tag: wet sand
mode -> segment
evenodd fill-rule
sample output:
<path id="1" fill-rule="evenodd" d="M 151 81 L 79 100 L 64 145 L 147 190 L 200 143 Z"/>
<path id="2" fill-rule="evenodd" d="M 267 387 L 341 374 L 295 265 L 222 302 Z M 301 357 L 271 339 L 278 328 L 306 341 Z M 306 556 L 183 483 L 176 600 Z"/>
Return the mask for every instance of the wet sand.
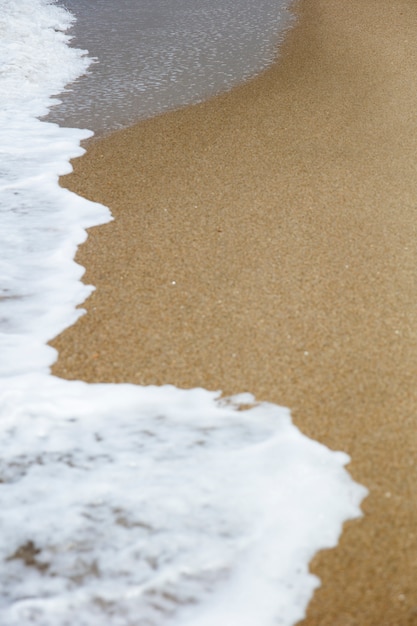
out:
<path id="1" fill-rule="evenodd" d="M 303 626 L 401 626 L 417 624 L 417 38 L 417 6 L 413 0 L 302 0 L 297 6 L 300 21 L 288 37 L 276 64 L 256 79 L 206 103 L 161 116 L 89 144 L 86 156 L 74 162 L 75 172 L 61 181 L 64 186 L 110 207 L 116 221 L 92 230 L 76 259 L 87 268 L 85 280 L 98 288 L 85 304 L 88 314 L 52 343 L 61 353 L 53 373 L 67 378 L 222 389 L 226 395 L 243 391 L 291 408 L 294 422 L 310 437 L 351 454 L 350 474 L 371 491 L 363 505 L 364 519 L 347 524 L 338 548 L 317 554 L 311 569 L 323 580 L 310 605 Z"/>

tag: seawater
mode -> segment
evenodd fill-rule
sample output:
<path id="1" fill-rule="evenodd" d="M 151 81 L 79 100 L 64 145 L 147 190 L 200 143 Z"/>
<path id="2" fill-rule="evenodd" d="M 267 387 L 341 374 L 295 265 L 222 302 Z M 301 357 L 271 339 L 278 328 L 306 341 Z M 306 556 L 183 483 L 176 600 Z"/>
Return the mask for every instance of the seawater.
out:
<path id="1" fill-rule="evenodd" d="M 93 289 L 80 282 L 84 270 L 73 261 L 76 248 L 86 237 L 86 228 L 112 219 L 107 208 L 80 198 L 58 186 L 58 177 L 70 171 L 69 159 L 81 154 L 80 142 L 92 132 L 41 121 L 62 91 L 91 67 L 89 58 L 67 38 L 74 21 L 69 11 L 49 0 L 0 0 L 0 495 L 2 511 L 0 542 L 0 623 L 4 626 L 97 626 L 232 626 L 289 626 L 301 619 L 318 580 L 308 572 L 308 563 L 317 550 L 336 545 L 344 521 L 358 516 L 366 490 L 352 481 L 344 467 L 349 458 L 303 436 L 292 424 L 288 409 L 257 401 L 247 392 L 225 400 L 217 393 L 201 389 L 183 390 L 170 386 L 147 387 L 60 380 L 49 373 L 57 353 L 46 343 L 73 322 L 82 312 L 76 308 Z"/>
<path id="2" fill-rule="evenodd" d="M 72 31 L 75 46 L 89 51 L 90 56 L 95 59 L 87 74 L 79 78 L 61 97 L 62 105 L 51 112 L 49 119 L 70 126 L 83 126 L 100 133 L 127 125 L 151 115 L 199 101 L 227 89 L 251 76 L 271 63 L 276 53 L 277 44 L 294 19 L 288 9 L 288 0 L 116 0 L 65 0 L 65 6 L 78 17 Z"/>

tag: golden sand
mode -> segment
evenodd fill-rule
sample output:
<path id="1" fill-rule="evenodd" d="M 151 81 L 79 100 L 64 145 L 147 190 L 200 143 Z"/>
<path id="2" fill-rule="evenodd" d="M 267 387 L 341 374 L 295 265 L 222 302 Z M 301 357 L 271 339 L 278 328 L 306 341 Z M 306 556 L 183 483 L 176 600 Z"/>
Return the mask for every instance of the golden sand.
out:
<path id="1" fill-rule="evenodd" d="M 310 605 L 305 626 L 401 626 L 417 624 L 417 6 L 415 0 L 301 0 L 298 23 L 288 37 L 276 64 L 256 79 L 206 103 L 164 115 L 89 144 L 87 154 L 74 163 L 75 172 L 61 181 L 66 187 L 110 207 L 116 221 L 92 230 L 77 258 L 87 269 L 85 280 L 98 288 L 85 305 L 89 313 L 52 343 L 61 353 L 53 373 L 68 378 L 222 389 L 226 394 L 244 391 L 291 408 L 295 423 L 310 437 L 351 454 L 350 474 L 371 490 L 363 506 L 365 518 L 347 525 L 338 548 L 318 554 L 311 567 L 323 580 Z"/>

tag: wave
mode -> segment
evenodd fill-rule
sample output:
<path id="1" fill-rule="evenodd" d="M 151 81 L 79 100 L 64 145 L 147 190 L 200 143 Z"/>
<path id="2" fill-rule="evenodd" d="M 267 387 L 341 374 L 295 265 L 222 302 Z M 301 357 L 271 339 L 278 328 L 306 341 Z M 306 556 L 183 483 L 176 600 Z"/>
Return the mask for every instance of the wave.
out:
<path id="1" fill-rule="evenodd" d="M 73 261 L 76 249 L 86 236 L 86 228 L 112 219 L 107 208 L 74 195 L 58 185 L 58 177 L 71 171 L 70 159 L 83 153 L 79 143 L 92 133 L 40 121 L 66 84 L 87 70 L 89 60 L 85 52 L 72 48 L 66 31 L 74 21 L 70 13 L 49 0 L 0 0 L 0 147 L 0 273 L 0 430 L 1 434 L 0 491 L 3 513 L 0 543 L 0 622 L 5 626 L 63 626 L 67 624 L 123 626 L 241 624 L 251 626 L 290 625 L 301 619 L 318 580 L 308 572 L 308 564 L 316 550 L 336 545 L 344 520 L 360 516 L 360 503 L 367 490 L 353 482 L 344 468 L 350 458 L 306 438 L 293 426 L 287 409 L 266 403 L 258 403 L 248 393 L 226 400 L 220 394 L 200 389 L 182 390 L 169 386 L 153 387 L 113 384 L 90 385 L 81 381 L 64 381 L 49 374 L 57 353 L 46 343 L 83 314 L 77 307 L 93 289 L 81 283 L 83 269 Z"/>

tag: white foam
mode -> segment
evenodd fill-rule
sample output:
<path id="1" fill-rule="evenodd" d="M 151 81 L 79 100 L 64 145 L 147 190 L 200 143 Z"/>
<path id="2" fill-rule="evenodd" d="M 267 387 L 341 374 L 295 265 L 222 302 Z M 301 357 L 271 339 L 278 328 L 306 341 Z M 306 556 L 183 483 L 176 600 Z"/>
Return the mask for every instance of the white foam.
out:
<path id="1" fill-rule="evenodd" d="M 48 372 L 56 353 L 45 343 L 78 318 L 76 307 L 92 290 L 79 282 L 83 271 L 73 260 L 76 248 L 85 237 L 85 228 L 111 219 L 106 208 L 79 198 L 58 186 L 58 176 L 70 170 L 69 159 L 82 153 L 80 142 L 89 132 L 63 128 L 37 120 L 52 103 L 51 96 L 88 67 L 84 54 L 70 47 L 64 32 L 72 18 L 48 0 L 0 0 L 0 118 L 0 240 L 0 431 L 1 435 L 0 492 L 3 514 L 0 542 L 0 623 L 4 626 L 65 626 L 69 624 L 119 626 L 191 626 L 254 626 L 291 625 L 301 618 L 318 580 L 308 573 L 308 562 L 318 549 L 336 545 L 344 521 L 358 516 L 365 490 L 351 480 L 344 467 L 349 458 L 306 438 L 292 424 L 287 409 L 264 403 L 257 405 L 247 393 L 227 402 L 218 394 L 199 389 L 186 391 L 167 386 L 94 385 L 57 379 Z M 241 404 L 253 403 L 251 410 L 238 410 Z"/>
<path id="2" fill-rule="evenodd" d="M 225 403 L 218 395 L 201 389 L 185 391 L 170 387 L 141 387 L 129 385 L 92 385 L 36 375 L 18 378 L 3 396 L 2 417 L 3 450 L 0 472 L 3 510 L 10 511 L 0 539 L 1 570 L 0 623 L 5 625 L 40 624 L 44 626 L 72 623 L 79 625 L 112 624 L 198 624 L 210 626 L 292 624 L 300 618 L 318 581 L 308 573 L 308 562 L 318 548 L 335 546 L 344 520 L 356 516 L 364 490 L 353 483 L 343 468 L 349 457 L 331 451 L 301 435 L 292 424 L 287 410 L 265 403 L 246 411 L 236 410 L 240 402 L 254 402 L 247 395 Z M 24 564 L 24 547 L 31 543 L 29 564 Z"/>
<path id="3" fill-rule="evenodd" d="M 58 187 L 58 177 L 70 171 L 69 159 L 81 155 L 80 141 L 92 135 L 88 130 L 66 129 L 35 119 L 46 113 L 53 102 L 51 95 L 62 90 L 67 82 L 74 79 L 88 67 L 89 62 L 84 53 L 68 46 L 69 39 L 62 31 L 71 24 L 72 18 L 66 11 L 46 1 L 21 0 L 17 3 L 0 0 L 0 194 L 1 221 L 0 236 L 0 297 L 2 314 L 0 320 L 0 376 L 43 368 L 45 372 L 55 358 L 55 352 L 45 343 L 77 319 L 81 313 L 73 306 L 83 301 L 92 290 L 79 282 L 84 270 L 73 262 L 76 246 L 86 238 L 85 228 L 109 220 L 111 215 L 106 208 L 84 200 Z"/>

